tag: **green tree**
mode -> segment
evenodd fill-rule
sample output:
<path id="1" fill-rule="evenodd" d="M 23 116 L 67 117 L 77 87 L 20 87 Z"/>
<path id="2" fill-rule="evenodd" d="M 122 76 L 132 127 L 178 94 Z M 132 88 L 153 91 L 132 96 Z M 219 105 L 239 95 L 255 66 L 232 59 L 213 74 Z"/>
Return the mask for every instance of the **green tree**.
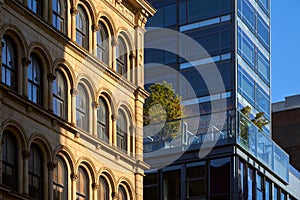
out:
<path id="1" fill-rule="evenodd" d="M 150 96 L 146 100 L 144 104 L 144 126 L 151 126 L 154 130 L 157 126 L 161 126 L 157 132 L 156 135 L 160 137 L 165 140 L 169 140 L 180 134 L 180 124 L 181 124 L 180 120 L 183 115 L 183 107 L 181 104 L 181 97 L 175 93 L 174 89 L 172 88 L 172 84 L 168 84 L 165 80 L 163 83 L 157 83 L 149 87 Z"/>

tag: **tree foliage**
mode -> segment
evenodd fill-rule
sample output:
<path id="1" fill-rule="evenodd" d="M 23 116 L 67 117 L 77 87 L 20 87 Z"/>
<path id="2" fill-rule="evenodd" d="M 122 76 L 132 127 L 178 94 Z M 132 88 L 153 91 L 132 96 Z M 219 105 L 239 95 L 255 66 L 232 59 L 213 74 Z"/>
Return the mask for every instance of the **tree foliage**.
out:
<path id="1" fill-rule="evenodd" d="M 182 117 L 183 108 L 181 104 L 181 97 L 175 94 L 175 92 L 172 87 L 172 84 L 168 84 L 165 80 L 163 83 L 157 83 L 149 87 L 150 96 L 146 100 L 144 104 L 144 126 L 151 126 L 154 128 L 158 125 L 162 125 L 160 130 L 158 130 L 156 135 L 166 140 L 171 139 L 178 135 L 180 130 L 180 120 Z"/>

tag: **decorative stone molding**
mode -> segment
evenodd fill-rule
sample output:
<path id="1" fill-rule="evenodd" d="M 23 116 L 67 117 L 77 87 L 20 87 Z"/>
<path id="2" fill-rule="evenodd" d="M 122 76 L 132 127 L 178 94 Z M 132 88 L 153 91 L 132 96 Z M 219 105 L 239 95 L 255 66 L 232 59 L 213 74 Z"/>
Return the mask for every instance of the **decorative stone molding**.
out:
<path id="1" fill-rule="evenodd" d="M 115 121 L 118 119 L 118 115 L 114 114 L 112 114 L 111 117 L 112 120 Z"/>
<path id="2" fill-rule="evenodd" d="M 113 37 L 111 40 L 111 45 L 115 47 L 116 46 L 118 45 L 118 38 L 117 37 Z"/>
<path id="3" fill-rule="evenodd" d="M 33 108 L 31 105 L 27 105 L 26 108 L 26 113 L 28 113 L 28 114 L 32 112 Z"/>
<path id="4" fill-rule="evenodd" d="M 96 183 L 92 183 L 92 188 L 93 190 L 97 190 L 99 187 L 100 186 Z"/>
<path id="5" fill-rule="evenodd" d="M 115 155 L 115 160 L 120 160 L 120 155 L 118 154 Z"/>
<path id="6" fill-rule="evenodd" d="M 73 97 L 78 95 L 79 91 L 75 88 L 74 88 L 70 90 L 71 96 L 73 96 Z"/>
<path id="7" fill-rule="evenodd" d="M 47 165 L 49 171 L 53 171 L 53 169 L 57 167 L 57 164 L 53 162 L 49 162 Z"/>
<path id="8" fill-rule="evenodd" d="M 96 147 L 97 150 L 100 150 L 102 148 L 100 144 L 97 144 Z"/>
<path id="9" fill-rule="evenodd" d="M 29 67 L 27 66 L 31 64 L 31 60 L 26 57 L 22 58 L 22 63 L 24 67 Z"/>
<path id="10" fill-rule="evenodd" d="M 92 27 L 92 31 L 95 32 L 99 30 L 100 28 L 97 24 L 93 24 Z"/>
<path id="11" fill-rule="evenodd" d="M 74 135 L 75 140 L 76 139 L 80 138 L 80 133 L 78 132 L 77 131 Z"/>
<path id="12" fill-rule="evenodd" d="M 93 102 L 92 105 L 93 109 L 95 109 L 99 108 L 99 103 L 97 102 Z"/>
<path id="13" fill-rule="evenodd" d="M 56 75 L 55 75 L 51 73 L 47 74 L 48 81 L 51 83 L 56 79 Z"/>
<path id="14" fill-rule="evenodd" d="M 71 180 L 73 181 L 77 181 L 78 177 L 79 176 L 75 173 L 72 173 L 71 176 Z"/>
<path id="15" fill-rule="evenodd" d="M 136 55 L 134 51 L 131 51 L 129 57 L 129 59 L 133 60 L 131 59 L 136 59 Z"/>
<path id="16" fill-rule="evenodd" d="M 76 7 L 72 7 L 70 10 L 71 15 L 73 16 L 78 14 L 78 9 Z"/>
<path id="17" fill-rule="evenodd" d="M 28 151 L 24 150 L 23 152 L 22 150 L 22 155 L 23 159 L 28 159 L 30 157 L 31 153 Z"/>
<path id="18" fill-rule="evenodd" d="M 112 192 L 112 197 L 114 200 L 118 199 L 118 193 L 116 192 Z"/>

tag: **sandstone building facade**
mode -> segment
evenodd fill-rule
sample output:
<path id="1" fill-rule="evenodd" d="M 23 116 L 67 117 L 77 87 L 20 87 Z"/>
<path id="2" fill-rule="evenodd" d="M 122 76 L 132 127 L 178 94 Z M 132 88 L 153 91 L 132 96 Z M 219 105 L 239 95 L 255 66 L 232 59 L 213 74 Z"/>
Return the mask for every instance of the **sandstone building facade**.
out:
<path id="1" fill-rule="evenodd" d="M 155 11 L 145 0 L 0 0 L 0 25 L 1 49 L 0 117 L 1 157 L 0 172 L 0 199 L 64 199 L 68 200 L 79 199 L 142 199 L 144 170 L 149 167 L 143 161 L 142 126 L 143 102 L 147 95 L 143 88 L 143 41 L 144 27 L 148 17 L 153 15 Z"/>

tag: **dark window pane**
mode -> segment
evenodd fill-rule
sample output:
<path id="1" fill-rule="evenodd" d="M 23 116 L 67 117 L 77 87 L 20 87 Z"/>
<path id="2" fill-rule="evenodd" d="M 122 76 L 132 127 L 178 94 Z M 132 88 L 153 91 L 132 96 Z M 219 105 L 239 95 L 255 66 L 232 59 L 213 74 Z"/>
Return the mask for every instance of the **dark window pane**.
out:
<path id="1" fill-rule="evenodd" d="M 210 165 L 210 190 L 212 197 L 221 197 L 227 199 L 229 199 L 230 193 L 230 158 L 220 158 L 222 159 L 211 160 Z"/>
<path id="2" fill-rule="evenodd" d="M 181 191 L 180 187 L 181 179 L 181 175 L 180 170 L 173 170 L 175 171 L 164 172 L 163 177 L 163 199 L 169 199 L 176 200 L 180 200 Z"/>

